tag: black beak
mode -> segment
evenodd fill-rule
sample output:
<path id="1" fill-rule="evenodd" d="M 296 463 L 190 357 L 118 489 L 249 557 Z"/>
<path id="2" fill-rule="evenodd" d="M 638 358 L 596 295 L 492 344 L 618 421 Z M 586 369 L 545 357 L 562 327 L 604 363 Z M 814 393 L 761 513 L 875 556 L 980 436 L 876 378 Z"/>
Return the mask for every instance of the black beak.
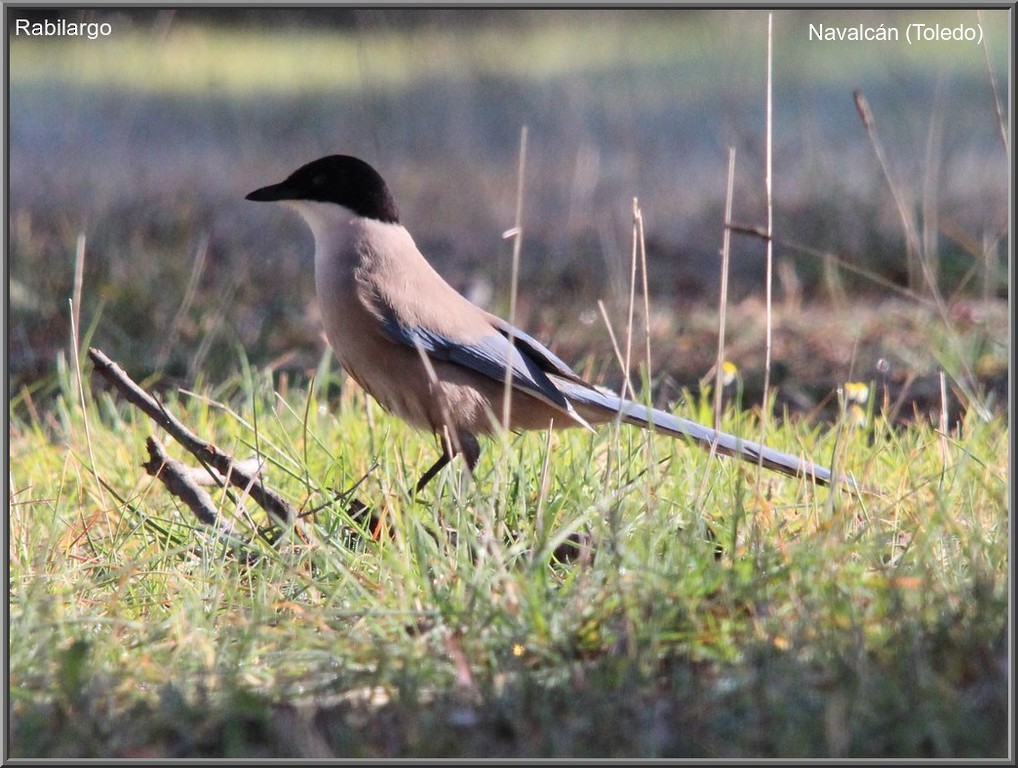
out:
<path id="1" fill-rule="evenodd" d="M 247 195 L 245 199 L 255 201 L 276 201 L 297 199 L 298 196 L 293 189 L 289 188 L 284 181 L 277 184 L 266 186 L 253 191 Z"/>

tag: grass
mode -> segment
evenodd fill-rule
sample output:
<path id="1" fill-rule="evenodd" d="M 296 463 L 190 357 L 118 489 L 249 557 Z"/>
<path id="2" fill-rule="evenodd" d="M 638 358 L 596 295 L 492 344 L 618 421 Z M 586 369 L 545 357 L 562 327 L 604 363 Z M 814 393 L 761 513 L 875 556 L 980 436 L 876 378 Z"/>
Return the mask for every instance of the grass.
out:
<path id="1" fill-rule="evenodd" d="M 1003 756 L 1006 752 L 1007 427 L 1003 419 L 968 419 L 945 437 L 923 422 L 896 429 L 871 412 L 869 430 L 788 422 L 773 430 L 770 443 L 841 465 L 884 493 L 877 497 L 807 488 L 797 481 L 765 475 L 758 486 L 754 469 L 626 428 L 506 438 L 488 445 L 473 483 L 456 466 L 415 502 L 404 491 L 433 457 L 435 445 L 370 407 L 359 390 L 335 378 L 326 359 L 313 386 L 281 382 L 255 369 L 197 395 L 170 395 L 167 405 L 199 434 L 241 457 L 258 451 L 268 462 L 268 482 L 312 514 L 300 520 L 274 548 L 254 540 L 263 557 L 255 566 L 243 566 L 140 468 L 150 424 L 98 387 L 82 412 L 65 368 L 55 409 L 39 415 L 25 393 L 11 402 L 10 633 L 12 756 L 598 756 Z M 351 522 L 335 497 L 366 475 L 356 494 L 389 512 L 396 535 L 378 542 L 350 535 Z M 551 555 L 569 534 L 580 530 L 592 537 L 594 556 L 563 564 Z M 753 416 L 727 411 L 724 428 L 754 435 Z M 682 407 L 688 416 L 711 419 L 709 397 Z M 249 530 L 250 520 L 224 497 L 221 511 Z M 726 552 L 717 560 L 704 526 L 714 529 Z"/>

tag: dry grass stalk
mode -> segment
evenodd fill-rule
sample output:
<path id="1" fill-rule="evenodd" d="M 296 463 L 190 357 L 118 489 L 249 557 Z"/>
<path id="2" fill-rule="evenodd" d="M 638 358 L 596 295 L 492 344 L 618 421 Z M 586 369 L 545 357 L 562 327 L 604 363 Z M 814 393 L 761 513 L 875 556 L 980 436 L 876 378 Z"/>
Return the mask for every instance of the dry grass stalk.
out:
<path id="1" fill-rule="evenodd" d="M 761 415 L 761 443 L 766 442 L 768 428 L 770 379 L 771 372 L 773 319 L 772 315 L 773 293 L 773 206 L 772 183 L 772 131 L 773 74 L 772 70 L 773 48 L 773 13 L 768 13 L 766 84 L 766 143 L 765 156 L 766 160 L 765 185 L 767 218 L 766 229 L 766 242 L 765 357 Z"/>
<path id="2" fill-rule="evenodd" d="M 731 221 L 734 184 L 734 174 L 736 151 L 734 147 L 729 147 L 725 208 L 724 215 L 726 224 L 724 228 L 721 250 L 721 266 L 719 308 L 718 349 L 715 364 L 714 405 L 714 430 L 720 430 L 721 424 L 723 381 L 723 366 L 725 358 L 726 321 L 728 298 L 728 284 L 730 268 L 730 243 L 732 227 L 727 224 Z"/>
<path id="3" fill-rule="evenodd" d="M 510 350 L 514 343 L 513 328 L 516 322 L 516 311 L 519 275 L 520 254 L 523 234 L 522 221 L 522 214 L 524 195 L 524 183 L 528 129 L 525 124 L 521 129 L 515 217 L 513 228 L 502 234 L 504 238 L 512 237 L 513 241 L 508 322 L 510 327 L 508 338 Z M 511 406 L 512 385 L 510 360 L 506 360 L 505 392 L 503 403 L 502 424 L 508 424 Z"/>

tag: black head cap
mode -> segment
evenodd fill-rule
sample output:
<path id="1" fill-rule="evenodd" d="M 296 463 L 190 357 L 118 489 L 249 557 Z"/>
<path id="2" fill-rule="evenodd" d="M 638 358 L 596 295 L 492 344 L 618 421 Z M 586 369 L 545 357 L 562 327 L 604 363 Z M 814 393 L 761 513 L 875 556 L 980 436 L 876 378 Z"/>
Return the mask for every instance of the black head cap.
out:
<path id="1" fill-rule="evenodd" d="M 306 200 L 342 205 L 360 216 L 388 223 L 398 223 L 399 217 L 395 202 L 383 179 L 369 164 L 355 157 L 343 155 L 331 155 L 301 166 L 282 182 L 255 190 L 246 196 L 247 200 L 262 201 Z"/>

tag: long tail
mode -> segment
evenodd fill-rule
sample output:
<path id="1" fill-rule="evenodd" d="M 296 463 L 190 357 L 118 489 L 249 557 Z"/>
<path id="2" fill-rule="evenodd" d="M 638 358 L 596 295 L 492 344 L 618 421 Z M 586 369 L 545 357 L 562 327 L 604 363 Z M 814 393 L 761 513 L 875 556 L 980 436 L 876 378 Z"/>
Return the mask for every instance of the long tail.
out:
<path id="1" fill-rule="evenodd" d="M 696 422 L 620 398 L 616 395 L 555 376 L 551 376 L 555 383 L 583 416 L 593 422 L 603 422 L 618 415 L 627 423 L 646 429 L 650 428 L 695 443 L 708 450 L 713 446 L 718 453 L 739 458 L 791 476 L 804 477 L 826 486 L 835 479 L 851 486 L 856 484 L 847 478 L 835 478 L 831 470 L 799 457 L 781 452 L 751 441 L 706 427 Z"/>

